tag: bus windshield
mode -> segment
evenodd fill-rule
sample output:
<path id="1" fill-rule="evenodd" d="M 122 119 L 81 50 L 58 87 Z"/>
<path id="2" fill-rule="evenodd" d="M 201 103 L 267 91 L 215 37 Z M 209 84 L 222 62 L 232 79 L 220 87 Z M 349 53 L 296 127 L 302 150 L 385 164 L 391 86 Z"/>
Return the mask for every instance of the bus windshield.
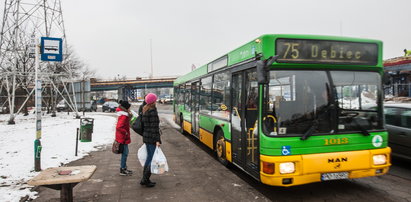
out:
<path id="1" fill-rule="evenodd" d="M 342 71 L 282 71 L 271 71 L 269 74 L 269 84 L 265 86 L 264 92 L 264 99 L 263 130 L 266 135 L 273 136 L 301 136 L 311 130 L 311 134 L 326 134 L 359 132 L 368 135 L 368 130 L 376 130 L 383 129 L 381 111 L 378 99 L 380 99 L 381 85 L 380 75 L 376 72 Z"/>

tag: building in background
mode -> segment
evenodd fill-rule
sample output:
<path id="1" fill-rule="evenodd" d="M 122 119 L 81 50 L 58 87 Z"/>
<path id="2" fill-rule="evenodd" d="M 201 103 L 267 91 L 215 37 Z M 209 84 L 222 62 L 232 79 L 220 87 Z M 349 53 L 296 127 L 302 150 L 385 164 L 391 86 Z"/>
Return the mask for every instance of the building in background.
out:
<path id="1" fill-rule="evenodd" d="M 400 56 L 402 57 L 397 57 L 390 59 L 384 61 L 384 72 L 388 73 L 391 83 L 388 85 L 384 86 L 385 90 L 385 97 L 411 97 L 411 56 Z"/>

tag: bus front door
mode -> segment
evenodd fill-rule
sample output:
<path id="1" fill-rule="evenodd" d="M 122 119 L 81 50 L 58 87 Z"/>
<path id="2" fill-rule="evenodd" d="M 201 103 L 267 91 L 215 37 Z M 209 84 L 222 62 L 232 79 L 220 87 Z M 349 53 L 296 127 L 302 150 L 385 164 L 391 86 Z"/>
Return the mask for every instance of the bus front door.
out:
<path id="1" fill-rule="evenodd" d="M 244 131 L 244 122 L 243 118 L 244 116 L 244 112 L 243 107 L 244 105 L 242 97 L 243 91 L 243 76 L 243 73 L 233 74 L 232 81 L 232 89 L 231 98 L 232 102 L 231 119 L 231 127 L 232 135 L 231 139 L 232 149 L 232 159 L 234 163 L 241 167 L 245 166 L 244 165 L 244 159 L 242 141 Z"/>
<path id="2" fill-rule="evenodd" d="M 255 68 L 253 69 L 238 73 L 232 75 L 232 107 L 231 113 L 232 148 L 233 162 L 242 168 L 254 177 L 259 178 L 259 145 L 257 125 L 258 111 L 257 105 L 258 103 L 258 87 Z"/>

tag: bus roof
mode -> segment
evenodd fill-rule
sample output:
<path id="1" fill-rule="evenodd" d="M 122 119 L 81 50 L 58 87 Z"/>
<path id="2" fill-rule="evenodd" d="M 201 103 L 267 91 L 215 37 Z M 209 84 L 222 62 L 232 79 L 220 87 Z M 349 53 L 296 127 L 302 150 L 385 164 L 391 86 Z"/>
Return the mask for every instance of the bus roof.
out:
<path id="1" fill-rule="evenodd" d="M 258 58 L 266 59 L 274 55 L 276 51 L 276 43 L 277 39 L 289 39 L 297 41 L 323 41 L 339 43 L 352 42 L 351 44 L 359 43 L 370 44 L 376 44 L 375 54 L 376 60 L 375 64 L 359 64 L 349 65 L 341 63 L 331 64 L 334 66 L 348 66 L 351 68 L 355 68 L 360 67 L 365 68 L 367 67 L 380 68 L 379 71 L 382 71 L 383 64 L 382 57 L 382 42 L 378 40 L 335 36 L 307 35 L 283 34 L 267 34 L 256 38 L 241 46 L 221 57 L 211 62 L 196 69 L 189 73 L 178 78 L 174 82 L 175 86 L 205 75 L 210 72 L 235 65 L 246 61 L 260 59 Z M 330 61 L 328 64 L 308 63 L 302 62 L 278 63 L 274 62 L 273 66 L 283 65 L 284 66 L 303 66 L 310 67 L 308 66 L 330 67 Z M 369 51 L 368 49 L 363 51 Z M 356 47 L 361 47 L 360 45 Z"/>

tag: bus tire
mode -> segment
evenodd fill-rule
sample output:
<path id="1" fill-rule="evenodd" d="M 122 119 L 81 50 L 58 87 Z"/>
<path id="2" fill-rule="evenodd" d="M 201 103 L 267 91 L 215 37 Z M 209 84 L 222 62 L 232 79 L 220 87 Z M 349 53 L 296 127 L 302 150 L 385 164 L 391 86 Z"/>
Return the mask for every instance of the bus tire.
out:
<path id="1" fill-rule="evenodd" d="M 226 148 L 224 138 L 224 134 L 222 130 L 218 130 L 216 138 L 215 149 L 216 154 L 218 161 L 222 164 L 227 167 L 229 164 L 228 160 L 226 158 Z"/>

